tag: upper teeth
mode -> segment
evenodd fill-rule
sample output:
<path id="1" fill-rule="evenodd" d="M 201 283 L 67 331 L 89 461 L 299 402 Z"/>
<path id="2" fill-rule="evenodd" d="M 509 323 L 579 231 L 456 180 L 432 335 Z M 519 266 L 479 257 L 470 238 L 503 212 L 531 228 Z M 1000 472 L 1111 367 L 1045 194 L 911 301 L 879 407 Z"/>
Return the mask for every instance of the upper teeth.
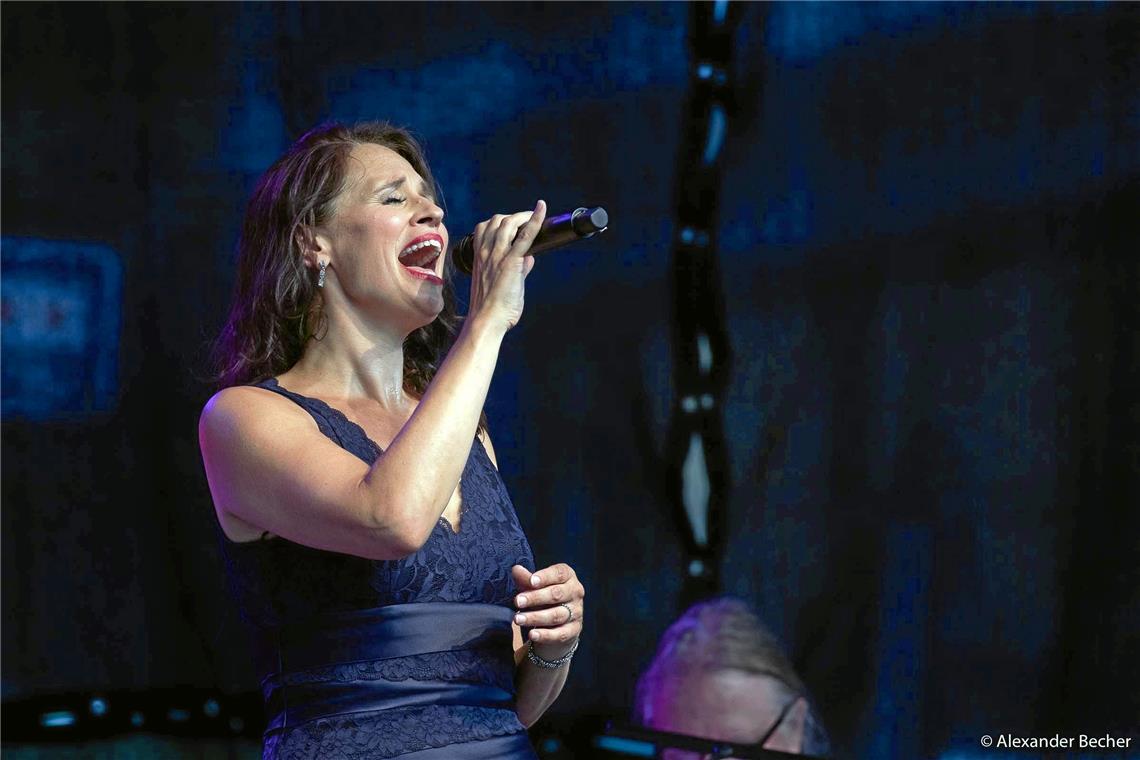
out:
<path id="1" fill-rule="evenodd" d="M 441 245 L 440 241 L 433 239 L 428 239 L 411 245 L 404 249 L 401 255 L 409 254 L 428 246 L 431 246 L 441 251 Z"/>

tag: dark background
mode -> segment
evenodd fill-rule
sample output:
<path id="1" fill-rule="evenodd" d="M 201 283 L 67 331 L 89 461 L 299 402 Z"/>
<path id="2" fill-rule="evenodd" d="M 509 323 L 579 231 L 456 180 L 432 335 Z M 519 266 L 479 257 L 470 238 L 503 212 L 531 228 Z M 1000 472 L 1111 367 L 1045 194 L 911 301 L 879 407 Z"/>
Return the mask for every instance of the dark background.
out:
<path id="1" fill-rule="evenodd" d="M 41 694 L 188 685 L 239 693 L 254 688 L 243 632 L 227 597 L 196 435 L 197 414 L 210 393 L 204 356 L 228 306 L 240 212 L 256 178 L 297 135 L 323 119 L 388 118 L 419 133 L 444 190 L 453 236 L 493 213 L 527 209 L 542 196 L 554 210 L 604 203 L 613 223 L 605 236 L 540 260 L 528 284 L 527 315 L 506 342 L 487 407 L 501 467 L 540 564 L 568 561 L 586 582 L 589 608 L 584 643 L 549 725 L 571 725 L 583 715 L 627 715 L 635 680 L 679 606 L 686 558 L 668 508 L 663 467 L 672 401 L 669 266 L 683 110 L 691 79 L 686 4 L 3 4 L 3 699 L 9 704 Z M 1133 4 L 747 4 L 733 42 L 735 73 L 716 225 L 726 321 L 734 361 L 724 407 L 730 490 L 722 590 L 748 599 L 789 646 L 843 757 L 975 756 L 980 734 L 1136 734 L 1140 705 L 1140 581 L 1137 219 L 1140 215 L 1140 7 Z M 66 243 L 80 244 L 93 268 L 68 263 Z M 62 323 L 72 331 L 57 341 L 36 339 Z M 68 304 L 97 304 L 69 318 Z"/>

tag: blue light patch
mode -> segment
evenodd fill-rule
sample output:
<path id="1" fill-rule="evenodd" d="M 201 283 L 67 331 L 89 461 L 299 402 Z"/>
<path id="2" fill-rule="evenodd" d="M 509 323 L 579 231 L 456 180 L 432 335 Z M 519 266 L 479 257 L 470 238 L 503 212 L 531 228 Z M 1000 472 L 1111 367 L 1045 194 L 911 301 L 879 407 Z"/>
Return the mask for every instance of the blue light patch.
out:
<path id="1" fill-rule="evenodd" d="M 706 165 L 712 165 L 718 156 L 724 141 L 726 120 L 723 107 L 717 103 L 710 108 L 707 140 L 704 152 L 703 160 Z"/>
<path id="2" fill-rule="evenodd" d="M 652 743 L 619 737 L 603 736 L 595 739 L 595 746 L 601 749 L 636 757 L 656 757 L 656 746 Z"/>
<path id="3" fill-rule="evenodd" d="M 40 726 L 51 728 L 64 727 L 75 725 L 76 717 L 72 711 L 56 711 L 45 713 L 40 717 Z"/>
<path id="4" fill-rule="evenodd" d="M 219 130 L 220 143 L 218 152 L 209 159 L 219 163 L 228 169 L 258 174 L 271 165 L 287 146 L 287 132 L 280 97 L 268 92 L 262 82 L 273 77 L 272 67 L 266 62 L 247 61 L 244 67 L 241 94 L 227 108 L 223 123 Z"/>
<path id="5" fill-rule="evenodd" d="M 727 16 L 728 0 L 715 0 L 714 4 L 713 15 L 714 22 L 718 25 L 723 24 Z"/>
<path id="6" fill-rule="evenodd" d="M 27 238 L 3 237 L 0 242 L 3 253 L 0 269 L 0 320 L 2 324 L 2 367 L 0 371 L 0 412 L 4 419 L 21 418 L 40 420 L 110 411 L 117 401 L 118 350 L 121 323 L 122 271 L 119 254 L 110 247 L 101 244 Z"/>

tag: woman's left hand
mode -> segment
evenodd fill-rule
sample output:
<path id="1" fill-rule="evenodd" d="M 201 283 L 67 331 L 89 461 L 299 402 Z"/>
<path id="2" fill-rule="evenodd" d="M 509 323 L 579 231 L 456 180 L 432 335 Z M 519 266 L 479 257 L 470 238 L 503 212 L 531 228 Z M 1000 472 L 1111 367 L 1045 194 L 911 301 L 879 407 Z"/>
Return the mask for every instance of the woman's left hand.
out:
<path id="1" fill-rule="evenodd" d="M 571 567 L 562 562 L 532 573 L 521 565 L 513 566 L 511 572 L 519 592 L 515 599 L 518 612 L 513 620 L 521 627 L 530 628 L 529 639 L 533 642 L 536 653 L 545 659 L 555 659 L 567 653 L 581 633 L 584 614 L 584 588 Z"/>

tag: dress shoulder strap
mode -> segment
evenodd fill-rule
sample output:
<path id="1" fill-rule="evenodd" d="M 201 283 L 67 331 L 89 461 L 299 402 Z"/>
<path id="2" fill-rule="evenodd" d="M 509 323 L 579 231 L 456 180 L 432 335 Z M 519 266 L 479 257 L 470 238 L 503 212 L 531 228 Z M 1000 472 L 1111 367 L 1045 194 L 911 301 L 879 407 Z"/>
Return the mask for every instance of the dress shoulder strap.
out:
<path id="1" fill-rule="evenodd" d="M 379 446 L 375 444 L 359 426 L 350 420 L 341 412 L 318 399 L 305 396 L 288 390 L 280 386 L 275 376 L 254 385 L 279 394 L 289 399 L 307 411 L 316 423 L 320 432 L 344 449 L 371 465 L 382 452 Z"/>

